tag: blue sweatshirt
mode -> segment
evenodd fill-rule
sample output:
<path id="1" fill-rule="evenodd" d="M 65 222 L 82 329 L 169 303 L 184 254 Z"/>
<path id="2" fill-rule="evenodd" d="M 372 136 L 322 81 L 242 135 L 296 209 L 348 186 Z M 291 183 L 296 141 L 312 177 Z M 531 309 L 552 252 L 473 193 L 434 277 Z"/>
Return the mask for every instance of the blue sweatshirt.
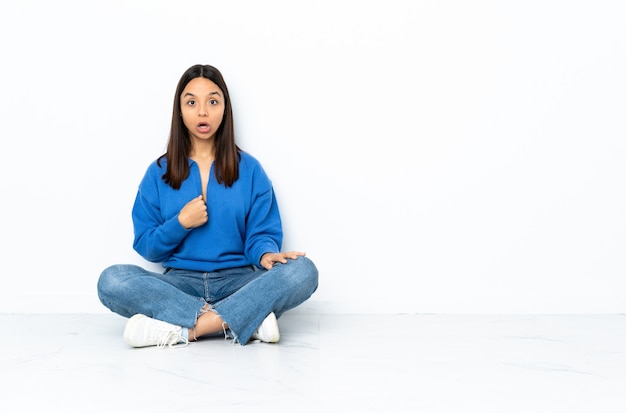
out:
<path id="1" fill-rule="evenodd" d="M 240 152 L 239 179 L 230 187 L 217 183 L 212 165 L 207 188 L 207 203 L 208 222 L 197 228 L 185 229 L 178 220 L 178 214 L 186 203 L 202 194 L 202 186 L 198 164 L 190 159 L 190 174 L 177 191 L 161 179 L 165 172 L 167 161 L 163 157 L 160 168 L 155 160 L 149 167 L 139 186 L 132 212 L 134 231 L 134 249 L 148 261 L 161 263 L 165 267 L 209 272 L 221 269 L 251 265 L 260 266 L 260 259 L 264 253 L 280 251 L 283 237 L 281 219 L 272 184 L 258 160 L 244 152 Z"/>

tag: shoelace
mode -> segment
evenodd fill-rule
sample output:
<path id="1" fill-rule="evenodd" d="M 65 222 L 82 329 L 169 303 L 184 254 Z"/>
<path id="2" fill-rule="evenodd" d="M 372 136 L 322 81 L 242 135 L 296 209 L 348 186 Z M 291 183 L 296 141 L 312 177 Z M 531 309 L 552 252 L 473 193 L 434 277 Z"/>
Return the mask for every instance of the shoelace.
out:
<path id="1" fill-rule="evenodd" d="M 188 345 L 189 341 L 183 337 L 173 330 L 170 329 L 166 330 L 162 330 L 157 333 L 163 333 L 167 332 L 167 334 L 160 334 L 159 340 L 157 340 L 157 348 L 163 348 L 167 346 L 171 348 L 180 347 L 184 347 Z M 183 342 L 179 343 L 180 340 L 183 340 Z"/>

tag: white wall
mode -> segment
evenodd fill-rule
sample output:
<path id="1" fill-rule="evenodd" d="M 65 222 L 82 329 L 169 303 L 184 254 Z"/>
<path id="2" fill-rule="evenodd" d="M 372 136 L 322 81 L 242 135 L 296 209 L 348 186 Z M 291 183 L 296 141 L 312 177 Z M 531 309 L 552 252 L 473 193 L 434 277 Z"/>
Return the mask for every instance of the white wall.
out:
<path id="1" fill-rule="evenodd" d="M 146 263 L 133 251 L 130 211 L 138 182 L 149 162 L 164 152 L 176 82 L 185 69 L 196 62 L 220 67 L 233 96 L 239 144 L 260 159 L 273 179 L 284 218 L 287 249 L 304 250 L 319 265 L 321 286 L 303 310 L 350 312 L 531 313 L 625 312 L 626 178 L 626 7 L 622 1 L 340 1 L 278 1 L 136 0 L 76 1 L 14 0 L 0 4 L 0 109 L 2 136 L 0 312 L 107 312 L 95 296 L 99 271 L 112 263 Z"/>

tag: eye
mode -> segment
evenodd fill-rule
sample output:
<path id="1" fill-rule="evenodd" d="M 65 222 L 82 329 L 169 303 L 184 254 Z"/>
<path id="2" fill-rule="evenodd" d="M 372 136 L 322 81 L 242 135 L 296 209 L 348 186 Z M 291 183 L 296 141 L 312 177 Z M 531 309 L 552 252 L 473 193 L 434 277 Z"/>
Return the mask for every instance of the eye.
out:
<path id="1" fill-rule="evenodd" d="M 208 102 L 212 105 L 217 105 L 219 102 L 217 100 L 213 99 Z"/>
<path id="2" fill-rule="evenodd" d="M 196 102 L 194 101 L 196 100 L 191 99 L 187 101 L 186 104 L 190 106 L 194 106 Z"/>

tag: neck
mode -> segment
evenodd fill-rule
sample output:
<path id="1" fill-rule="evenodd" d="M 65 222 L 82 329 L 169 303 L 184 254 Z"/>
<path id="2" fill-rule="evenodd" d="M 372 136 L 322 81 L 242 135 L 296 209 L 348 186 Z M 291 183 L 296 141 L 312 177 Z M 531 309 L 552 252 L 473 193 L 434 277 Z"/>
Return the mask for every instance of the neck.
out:
<path id="1" fill-rule="evenodd" d="M 212 143 L 206 142 L 195 142 L 191 151 L 191 157 L 194 158 L 206 159 L 214 157 L 214 147 Z"/>

